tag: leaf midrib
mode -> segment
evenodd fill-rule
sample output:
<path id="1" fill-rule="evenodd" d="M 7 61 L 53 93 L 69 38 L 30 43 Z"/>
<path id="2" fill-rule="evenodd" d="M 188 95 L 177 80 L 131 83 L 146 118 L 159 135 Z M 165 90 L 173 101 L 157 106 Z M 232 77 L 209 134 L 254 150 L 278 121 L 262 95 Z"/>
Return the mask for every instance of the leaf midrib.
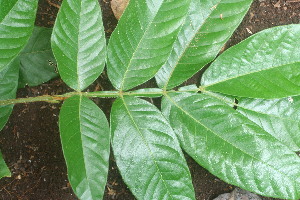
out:
<path id="1" fill-rule="evenodd" d="M 78 21 L 78 27 L 77 42 L 76 51 L 77 49 L 76 58 L 76 66 L 77 82 L 77 90 L 81 90 L 81 76 L 79 76 L 79 59 L 78 61 L 79 55 L 79 50 L 78 46 L 79 48 L 80 38 L 79 40 L 80 34 L 81 22 L 82 16 L 81 18 L 82 14 L 82 5 L 84 0 L 80 0 L 80 12 L 79 10 L 80 19 Z"/>
<path id="2" fill-rule="evenodd" d="M 162 2 L 159 6 L 159 7 L 151 20 L 148 24 L 144 32 L 144 33 L 141 38 L 133 53 L 133 54 L 130 59 L 125 72 L 121 83 L 120 90 L 121 91 L 123 91 L 125 80 L 127 78 L 127 74 L 129 71 L 130 66 L 131 68 L 131 64 L 135 57 L 135 53 L 136 54 L 138 49 L 139 49 L 141 44 L 143 40 L 146 35 L 146 34 L 153 23 L 153 22 L 155 19 L 157 15 L 157 14 L 161 8 L 161 7 L 164 2 L 162 1 L 160 2 Z"/>
<path id="3" fill-rule="evenodd" d="M 245 73 L 241 75 L 239 75 L 225 79 L 206 85 L 203 85 L 204 88 L 208 88 L 212 86 L 217 85 L 221 83 L 225 82 L 238 78 L 250 75 L 257 73 L 263 72 L 264 71 L 271 70 L 282 67 L 295 64 L 300 63 L 300 58 L 299 61 L 292 62 L 281 65 L 275 66 L 271 66 L 267 68 L 259 70 L 253 71 L 252 71 L 249 73 Z"/>
<path id="4" fill-rule="evenodd" d="M 158 166 L 157 161 L 156 161 L 150 148 L 139 128 L 139 127 L 136 123 L 128 108 L 124 98 L 122 97 L 121 99 L 126 110 L 128 115 L 129 115 L 130 119 L 134 125 L 135 128 L 138 132 L 143 141 L 146 146 L 151 157 L 153 162 L 154 162 L 155 165 L 158 173 L 160 174 L 160 178 L 164 185 L 167 191 L 169 197 L 173 199 L 173 198 L 170 193 L 166 183 L 164 179 L 162 178 L 163 176 Z"/>
<path id="5" fill-rule="evenodd" d="M 272 63 L 269 67 L 263 69 L 259 69 L 255 71 L 250 71 L 249 73 L 239 74 L 236 75 L 228 78 L 229 77 L 225 77 L 225 79 L 215 82 L 211 83 L 207 85 L 202 85 L 206 88 L 210 87 L 211 86 L 216 85 L 223 82 L 230 81 L 230 80 L 245 76 L 250 75 L 252 74 L 274 69 L 284 66 L 295 64 L 300 62 L 300 59 L 297 60 L 299 61 L 290 62 L 280 65 L 274 65 L 274 59 Z M 248 38 L 240 43 L 240 44 L 244 43 L 244 44 L 248 45 L 252 43 L 254 38 L 255 38 L 255 34 L 253 35 L 252 35 Z M 265 40 L 261 43 L 258 49 L 256 49 L 256 53 L 252 55 L 252 58 L 256 57 L 254 56 L 260 53 L 257 51 L 262 49 L 260 48 L 263 47 L 269 42 Z M 271 55 L 276 56 L 276 52 L 278 52 L 278 48 L 280 47 L 282 42 L 278 42 L 280 43 L 277 43 L 277 47 L 276 50 L 274 50 L 275 53 Z M 290 32 L 291 30 L 291 28 L 290 27 L 294 25 L 284 25 L 284 27 L 287 27 Z M 230 49 L 227 51 L 229 55 L 233 52 L 230 51 L 232 50 Z M 262 62 L 258 65 L 263 66 L 263 64 Z M 250 64 L 248 63 L 244 63 L 248 66 Z M 237 45 L 235 45 L 235 46 L 231 48 L 236 48 Z M 222 55 L 226 58 L 227 55 Z M 245 55 L 245 51 L 244 50 L 243 55 Z M 265 34 L 264 32 L 260 34 Z M 247 50 L 247 48 L 244 49 Z M 289 33 L 284 33 L 287 34 Z"/>
<path id="6" fill-rule="evenodd" d="M 90 179 L 87 173 L 86 167 L 88 162 L 87 160 L 86 162 L 86 158 L 84 148 L 82 135 L 83 131 L 82 132 L 81 116 L 82 118 L 81 112 L 81 108 L 82 98 L 85 98 L 81 96 L 79 96 L 78 112 L 79 118 L 78 117 L 79 121 L 80 136 L 81 144 L 81 148 L 83 157 L 84 171 L 87 182 L 87 184 L 90 195 L 92 198 L 93 200 L 93 196 L 90 184 Z"/>
<path id="7" fill-rule="evenodd" d="M 179 62 L 183 56 L 186 52 L 188 48 L 189 48 L 191 43 L 194 39 L 194 38 L 202 28 L 203 26 L 207 21 L 209 17 L 216 9 L 223 0 L 219 0 L 219 1 L 215 6 L 217 7 L 212 10 L 211 11 L 208 16 L 203 22 L 201 26 L 199 26 L 198 30 L 194 32 L 194 33 L 190 40 L 187 44 L 183 51 L 176 61 L 176 64 L 172 68 L 171 72 L 168 77 L 167 81 L 164 86 L 164 90 L 166 90 L 169 84 L 168 84 L 171 78 L 171 77 L 179 63 Z M 186 17 L 186 20 L 188 20 L 189 14 L 189 12 Z M 180 31 L 181 29 L 182 31 L 183 26 L 182 24 Z M 173 46 L 172 50 L 173 52 L 174 44 Z M 164 63 L 167 63 L 168 59 L 167 61 Z M 183 25 L 185 23 L 184 21 Z M 178 40 L 178 35 L 177 38 Z"/>

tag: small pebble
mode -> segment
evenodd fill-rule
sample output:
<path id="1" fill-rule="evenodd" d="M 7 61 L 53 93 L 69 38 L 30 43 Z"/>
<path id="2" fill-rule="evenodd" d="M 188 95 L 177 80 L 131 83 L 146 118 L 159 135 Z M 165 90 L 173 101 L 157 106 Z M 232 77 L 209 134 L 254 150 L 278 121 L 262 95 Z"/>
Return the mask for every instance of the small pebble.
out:
<path id="1" fill-rule="evenodd" d="M 231 193 L 227 193 L 219 195 L 218 197 L 213 200 L 261 200 L 261 198 L 257 195 L 247 191 L 239 188 L 235 188 Z"/>

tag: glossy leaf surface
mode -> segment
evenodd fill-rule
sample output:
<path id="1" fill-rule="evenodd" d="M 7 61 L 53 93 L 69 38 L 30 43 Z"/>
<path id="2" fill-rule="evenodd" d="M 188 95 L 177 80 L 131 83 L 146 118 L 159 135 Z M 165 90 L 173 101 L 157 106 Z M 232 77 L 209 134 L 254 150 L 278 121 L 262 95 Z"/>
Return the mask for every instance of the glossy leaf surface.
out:
<path id="1" fill-rule="evenodd" d="M 169 55 L 173 45 L 187 12 L 191 0 L 180 1 L 176 0 L 170 0 L 166 1 L 162 0 L 153 0 L 147 1 L 131 0 L 120 20 L 117 27 L 111 36 L 108 47 L 108 75 L 114 87 L 121 90 L 127 90 L 145 82 L 154 76 L 159 69 L 167 59 Z"/>
<path id="2" fill-rule="evenodd" d="M 26 44 L 32 32 L 34 25 L 35 17 L 37 6 L 38 0 L 17 0 L 19 1 L 14 0 L 10 1 L 6 0 L 7 1 L 1 1 L 0 10 L 0 36 L 1 34 L 0 41 L 0 72 L 6 68 L 16 57 L 21 51 Z"/>
<path id="3" fill-rule="evenodd" d="M 106 42 L 104 34 L 104 29 L 102 23 L 101 9 L 97 0 L 64 0 L 57 17 L 52 36 L 52 47 L 56 60 L 57 60 L 59 73 L 64 82 L 65 82 L 72 88 L 79 91 L 83 90 L 93 82 L 100 75 L 103 70 L 106 58 Z"/>
<path id="4" fill-rule="evenodd" d="M 298 199 L 300 196 L 299 192 L 300 180 L 300 158 L 288 147 L 284 145 L 275 138 L 222 101 L 216 98 L 203 94 L 194 94 L 188 93 L 178 94 L 174 93 L 164 97 L 162 105 L 163 113 L 167 116 L 185 151 L 190 155 L 202 166 L 206 168 L 213 174 L 225 181 L 231 184 L 236 185 L 247 190 L 268 196 L 286 199 Z"/>
<path id="5" fill-rule="evenodd" d="M 1 151 L 0 153 L 0 178 L 5 177 L 10 177 L 11 175 L 11 174 L 4 160 Z"/>
<path id="6" fill-rule="evenodd" d="M 17 57 L 9 66 L 8 66 L 2 71 L 0 73 L 0 100 L 13 99 L 16 97 L 16 93 L 18 84 L 19 70 L 19 61 Z M 0 130 L 3 128 L 7 121 L 12 111 L 13 107 L 13 105 L 8 105 L 4 106 L 0 106 Z"/>
<path id="7" fill-rule="evenodd" d="M 235 46 L 229 49 L 216 59 L 213 63 L 203 75 L 202 80 L 202 85 L 208 90 L 241 97 L 266 98 L 278 98 L 291 96 L 300 94 L 300 41 L 298 37 L 300 34 L 300 25 L 289 25 L 271 28 L 260 32 L 252 36 Z"/>
<path id="8" fill-rule="evenodd" d="M 102 199 L 106 184 L 108 169 L 108 164 L 110 149 L 110 138 L 108 122 L 104 114 L 93 101 L 90 100 L 85 97 L 73 96 L 65 101 L 61 109 L 59 123 L 63 151 L 67 166 L 68 172 L 68 177 L 71 185 L 75 193 L 80 199 L 87 200 L 95 200 Z"/>
<path id="9" fill-rule="evenodd" d="M 30 39 L 25 47 L 19 55 L 20 63 L 20 68 L 19 87 L 23 87 L 26 85 L 32 86 L 36 86 L 43 83 L 48 81 L 53 78 L 59 75 L 55 72 L 56 62 L 53 53 L 52 53 L 50 40 L 52 31 L 53 30 L 49 28 L 39 27 L 36 26 L 34 29 Z"/>
<path id="10" fill-rule="evenodd" d="M 172 129 L 167 121 L 156 107 L 144 100 L 133 97 L 124 97 L 124 99 L 117 99 L 113 105 L 111 115 L 111 122 L 112 144 L 113 150 L 117 164 L 123 179 L 137 199 L 195 199 L 190 173 L 177 139 Z"/>
<path id="11" fill-rule="evenodd" d="M 258 125 L 273 136 L 293 150 L 296 151 L 300 151 L 300 115 L 299 111 L 300 105 L 300 96 L 292 97 L 280 99 L 267 100 L 263 99 L 257 99 L 239 98 L 239 101 L 237 109 L 239 112 Z"/>
<path id="12" fill-rule="evenodd" d="M 238 1 L 234 0 L 215 0 L 207 1 L 192 0 L 189 10 L 188 15 L 185 20 L 184 24 L 175 42 L 170 56 L 167 61 L 155 76 L 159 87 L 163 88 L 170 89 L 180 84 L 192 76 L 208 63 L 212 61 L 216 56 L 240 23 L 247 12 L 253 0 L 242 0 Z"/>

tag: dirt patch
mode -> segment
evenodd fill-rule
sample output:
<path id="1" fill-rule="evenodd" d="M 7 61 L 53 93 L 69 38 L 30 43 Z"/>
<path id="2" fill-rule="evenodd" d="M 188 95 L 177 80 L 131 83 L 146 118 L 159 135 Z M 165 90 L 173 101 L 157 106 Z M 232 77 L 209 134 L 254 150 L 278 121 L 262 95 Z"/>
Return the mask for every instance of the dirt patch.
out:
<path id="1" fill-rule="evenodd" d="M 12 172 L 12 178 L 4 178 L 0 180 L 0 199 L 7 200 L 14 199 L 27 200 L 76 200 L 68 181 L 66 168 L 61 148 L 60 140 L 57 123 L 58 119 L 58 115 L 61 104 L 50 104 L 41 102 L 39 103 L 16 105 L 14 110 L 6 126 L 1 132 L 0 145 L 5 160 Z M 241 25 L 227 44 L 227 48 L 237 43 L 255 33 L 266 28 L 285 24 L 300 23 L 300 2 L 283 1 L 273 0 L 256 0 Z M 191 158 L 187 156 L 187 161 L 189 165 L 192 176 L 197 199 L 202 200 L 212 199 L 223 193 L 232 191 L 234 187 L 225 183 L 214 176 L 194 162 Z M 123 182 L 115 164 L 113 157 L 111 155 L 109 176 L 104 199 L 110 199 L 129 200 L 134 198 Z M 71 91 L 61 80 L 56 79 L 37 87 L 22 89 L 18 91 L 18 97 L 36 96 L 46 94 L 59 94 Z M 50 27 L 53 26 L 58 9 L 61 4 L 61 0 L 40 0 L 36 24 L 42 26 Z M 115 27 L 117 22 L 112 13 L 109 0 L 101 0 L 105 30 L 107 37 L 109 37 Z M 112 89 L 105 73 L 88 89 L 92 91 L 101 88 L 108 90 Z M 95 101 L 108 116 L 112 101 L 107 99 L 103 100 L 96 99 Z"/>

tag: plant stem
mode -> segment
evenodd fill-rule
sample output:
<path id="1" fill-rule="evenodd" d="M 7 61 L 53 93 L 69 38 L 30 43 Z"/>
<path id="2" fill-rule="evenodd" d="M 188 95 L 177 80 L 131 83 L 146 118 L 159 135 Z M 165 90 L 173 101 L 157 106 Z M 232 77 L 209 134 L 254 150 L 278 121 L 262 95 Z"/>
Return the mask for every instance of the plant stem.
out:
<path id="1" fill-rule="evenodd" d="M 61 95 L 52 95 L 54 96 L 46 95 L 34 97 L 20 98 L 16 99 L 0 100 L 0 106 L 15 104 L 23 103 L 38 102 L 44 101 L 45 102 L 53 103 L 57 103 L 75 95 L 79 95 L 84 96 L 91 98 L 93 97 L 102 98 L 115 98 L 125 96 L 145 97 L 154 98 L 160 97 L 167 93 L 180 92 L 197 92 L 199 91 L 198 87 L 197 89 L 184 90 L 178 91 L 173 90 L 167 91 L 157 88 L 148 88 L 144 89 L 141 89 L 133 91 L 124 92 L 116 91 L 107 91 L 85 92 L 72 92 Z"/>
<path id="2" fill-rule="evenodd" d="M 16 99 L 0 100 L 0 106 L 4 105 L 8 105 L 21 103 L 38 102 L 43 101 L 53 103 L 59 103 L 60 101 L 65 99 L 74 95 L 76 95 L 76 92 L 71 92 L 73 93 L 67 93 L 63 95 L 53 95 L 55 96 L 46 95 L 34 97 L 20 98 Z"/>

